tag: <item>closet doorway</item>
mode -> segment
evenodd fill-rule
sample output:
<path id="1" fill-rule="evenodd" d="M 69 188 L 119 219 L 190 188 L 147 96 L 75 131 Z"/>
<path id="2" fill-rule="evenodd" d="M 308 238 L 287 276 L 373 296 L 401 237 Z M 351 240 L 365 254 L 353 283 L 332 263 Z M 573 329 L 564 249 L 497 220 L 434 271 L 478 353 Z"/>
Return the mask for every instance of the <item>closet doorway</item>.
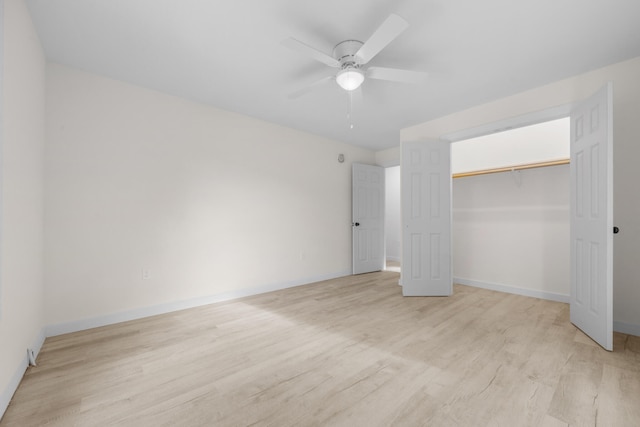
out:
<path id="1" fill-rule="evenodd" d="M 488 135 L 452 143 L 453 203 L 453 268 L 454 282 L 468 285 L 568 302 L 569 288 L 569 119 L 564 118 L 538 124 L 496 132 Z M 387 264 L 387 270 L 398 271 L 401 267 L 400 166 L 386 167 L 385 241 Z"/>
<path id="2" fill-rule="evenodd" d="M 570 286 L 570 126 L 568 117 L 452 143 L 452 249 L 454 283 L 462 284 L 565 302 L 569 302 Z"/>
<path id="3" fill-rule="evenodd" d="M 401 229 L 400 172 L 400 166 L 385 167 L 385 236 L 386 270 L 391 271 L 400 272 L 401 250 Z"/>
<path id="4" fill-rule="evenodd" d="M 570 207 L 569 212 L 570 317 L 572 322 L 606 350 L 613 350 L 613 235 L 619 231 L 613 224 L 613 84 L 609 82 L 587 99 L 573 105 L 557 107 L 534 115 L 550 117 L 550 112 L 568 109 L 570 117 L 570 145 L 569 156 L 571 164 L 569 172 Z M 453 255 L 451 246 L 452 234 L 450 143 L 464 138 L 441 138 L 435 141 L 405 141 L 401 147 L 401 182 L 403 246 L 401 278 L 404 296 L 441 296 L 445 285 L 450 293 L 454 278 L 451 274 Z M 521 238 L 519 247 L 525 247 L 531 243 Z M 477 129 L 471 129 L 476 135 L 485 135 L 490 132 L 477 133 Z M 522 117 L 508 120 L 523 123 Z M 512 173 L 518 173 L 515 166 L 510 168 Z M 469 131 L 460 131 L 470 136 Z"/>

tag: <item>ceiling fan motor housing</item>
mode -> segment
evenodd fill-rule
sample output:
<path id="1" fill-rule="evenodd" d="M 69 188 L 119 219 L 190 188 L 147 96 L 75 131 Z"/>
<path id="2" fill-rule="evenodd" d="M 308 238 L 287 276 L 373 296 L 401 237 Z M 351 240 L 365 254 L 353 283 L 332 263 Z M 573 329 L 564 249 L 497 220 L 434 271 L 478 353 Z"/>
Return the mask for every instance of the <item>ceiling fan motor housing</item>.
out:
<path id="1" fill-rule="evenodd" d="M 356 57 L 356 54 L 364 43 L 360 41 L 354 40 L 346 40 L 339 43 L 334 47 L 333 52 L 333 57 L 340 62 L 340 68 L 344 69 L 347 68 L 359 68 L 360 65 Z"/>

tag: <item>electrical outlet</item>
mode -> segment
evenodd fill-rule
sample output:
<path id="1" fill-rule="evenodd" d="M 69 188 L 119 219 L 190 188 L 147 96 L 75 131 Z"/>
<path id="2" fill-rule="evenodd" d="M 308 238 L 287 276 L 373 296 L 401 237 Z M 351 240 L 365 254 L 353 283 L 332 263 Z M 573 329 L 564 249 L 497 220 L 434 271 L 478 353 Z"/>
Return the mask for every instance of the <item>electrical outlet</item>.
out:
<path id="1" fill-rule="evenodd" d="M 151 273 L 149 269 L 142 269 L 142 279 L 145 280 L 149 280 L 151 275 Z"/>

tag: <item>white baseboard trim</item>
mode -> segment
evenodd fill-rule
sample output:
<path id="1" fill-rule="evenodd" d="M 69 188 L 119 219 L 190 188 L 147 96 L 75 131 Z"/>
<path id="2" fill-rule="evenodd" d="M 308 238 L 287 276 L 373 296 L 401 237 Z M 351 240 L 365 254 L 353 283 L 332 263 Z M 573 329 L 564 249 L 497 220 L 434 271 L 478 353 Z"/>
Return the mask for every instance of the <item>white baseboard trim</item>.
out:
<path id="1" fill-rule="evenodd" d="M 11 400 L 23 378 L 29 364 L 29 361 L 27 353 L 27 347 L 24 350 L 24 358 L 21 360 L 9 382 L 0 395 L 0 418 L 1 420 L 9 405 Z M 41 330 L 37 337 L 34 340 L 32 344 L 29 348 L 34 351 L 36 358 L 41 349 L 45 339 L 45 331 Z"/>
<path id="2" fill-rule="evenodd" d="M 630 335 L 640 336 L 640 325 L 634 324 L 624 323 L 626 322 L 613 321 L 613 327 L 614 331 Z"/>
<path id="3" fill-rule="evenodd" d="M 96 317 L 49 325 L 45 329 L 45 335 L 49 337 L 75 332 L 147 317 L 230 300 L 289 288 L 351 275 L 351 271 L 341 271 L 334 273 L 277 283 L 202 297 L 134 309 Z"/>
<path id="4" fill-rule="evenodd" d="M 400 262 L 401 260 L 401 258 L 399 257 L 391 256 L 387 255 L 386 258 L 386 260 L 394 261 L 396 262 Z"/>
<path id="5" fill-rule="evenodd" d="M 570 303 L 570 296 L 566 295 L 547 292 L 520 288 L 506 285 L 483 282 L 468 279 L 454 278 L 454 283 L 502 292 L 515 294 L 560 302 L 566 303 Z M 636 336 L 640 336 L 640 325 L 627 323 L 618 321 L 613 321 L 613 331 Z"/>
<path id="6" fill-rule="evenodd" d="M 19 385 L 21 381 L 28 366 L 28 359 L 27 354 L 25 348 L 25 356 L 21 361 L 7 385 L 0 396 L 0 419 L 1 419 L 9 405 L 9 404 Z"/>
<path id="7" fill-rule="evenodd" d="M 30 348 L 34 351 L 36 359 L 45 341 L 46 337 L 45 331 L 46 330 L 42 329 L 39 334 L 33 342 L 31 347 Z"/>
<path id="8" fill-rule="evenodd" d="M 454 283 L 496 291 L 531 297 L 554 301 L 568 303 L 570 299 L 569 295 L 559 294 L 550 292 L 520 288 L 508 285 L 483 282 L 469 279 L 457 278 L 453 278 Z"/>

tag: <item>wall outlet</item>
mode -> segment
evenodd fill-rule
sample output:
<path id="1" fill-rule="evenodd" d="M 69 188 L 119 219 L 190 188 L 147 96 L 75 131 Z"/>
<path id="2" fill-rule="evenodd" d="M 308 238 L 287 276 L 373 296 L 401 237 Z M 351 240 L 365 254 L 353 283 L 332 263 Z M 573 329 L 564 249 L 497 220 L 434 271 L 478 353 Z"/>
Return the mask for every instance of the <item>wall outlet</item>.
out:
<path id="1" fill-rule="evenodd" d="M 151 275 L 151 273 L 149 269 L 142 269 L 142 279 L 145 280 L 149 280 Z"/>
<path id="2" fill-rule="evenodd" d="M 33 349 L 27 349 L 28 361 L 29 365 L 32 366 L 37 366 L 36 363 L 36 357 L 35 353 Z"/>

